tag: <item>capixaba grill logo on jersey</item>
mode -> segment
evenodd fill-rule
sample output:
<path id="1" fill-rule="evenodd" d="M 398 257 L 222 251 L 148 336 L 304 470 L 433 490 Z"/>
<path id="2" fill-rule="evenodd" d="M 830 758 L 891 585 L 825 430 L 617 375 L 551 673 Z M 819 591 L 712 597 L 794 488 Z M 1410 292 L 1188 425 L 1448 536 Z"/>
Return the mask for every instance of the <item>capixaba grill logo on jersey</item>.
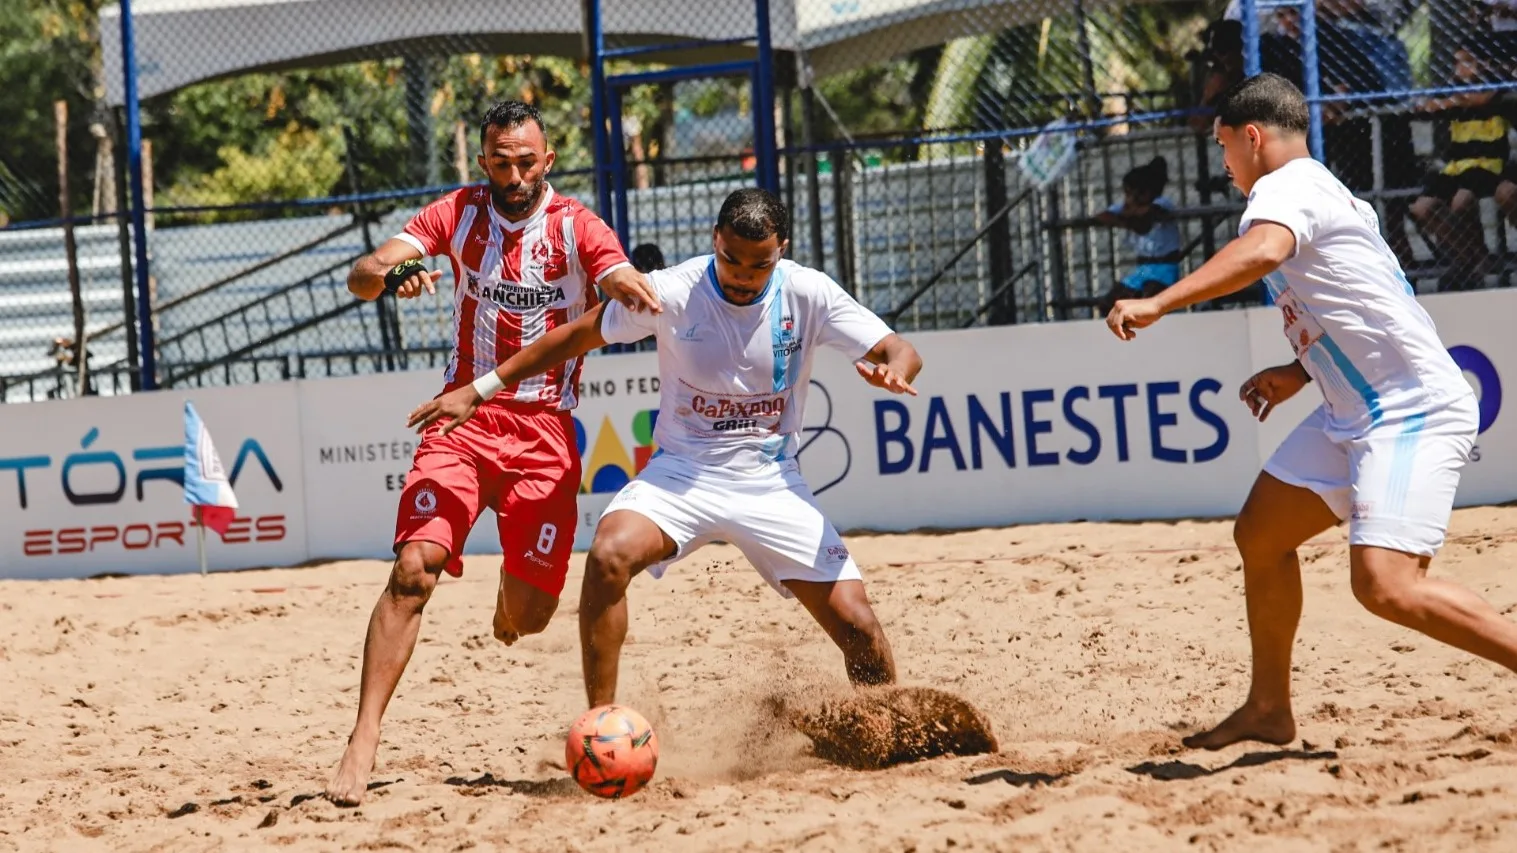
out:
<path id="1" fill-rule="evenodd" d="M 605 494 L 617 492 L 645 468 L 657 450 L 653 437 L 658 417 L 656 408 L 636 411 L 625 423 L 618 423 L 610 414 L 602 417 L 592 445 L 589 440 L 586 428 L 579 416 L 574 417 L 577 447 L 582 460 L 583 474 L 581 494 Z M 820 494 L 844 480 L 851 469 L 851 448 L 845 436 L 831 425 L 833 405 L 831 395 L 822 383 L 812 379 L 803 424 L 800 431 L 798 453 L 804 473 L 815 494 Z"/>

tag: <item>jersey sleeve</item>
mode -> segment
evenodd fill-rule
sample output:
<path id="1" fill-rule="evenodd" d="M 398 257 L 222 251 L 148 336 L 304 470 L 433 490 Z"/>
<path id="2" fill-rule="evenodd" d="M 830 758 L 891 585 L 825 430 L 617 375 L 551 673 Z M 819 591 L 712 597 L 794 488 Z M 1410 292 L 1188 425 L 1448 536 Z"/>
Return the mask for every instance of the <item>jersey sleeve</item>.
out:
<path id="1" fill-rule="evenodd" d="M 575 227 L 578 257 L 581 268 L 588 274 L 593 282 L 598 284 L 611 272 L 631 265 L 617 236 L 602 219 L 587 209 L 580 208 L 575 214 Z"/>
<path id="2" fill-rule="evenodd" d="M 601 320 L 600 333 L 607 343 L 625 344 L 634 343 L 657 333 L 660 315 L 647 311 L 634 311 L 615 300 L 606 300 Z M 668 289 L 663 284 L 664 275 L 657 271 L 646 275 L 661 304 L 666 300 Z"/>
<path id="3" fill-rule="evenodd" d="M 1294 189 L 1281 181 L 1273 181 L 1268 176 L 1257 182 L 1239 224 L 1240 236 L 1258 222 L 1272 222 L 1289 229 L 1296 238 L 1292 256 L 1313 239 L 1317 231 L 1319 210 L 1323 207 L 1317 193 L 1305 186 Z"/>
<path id="4" fill-rule="evenodd" d="M 455 192 L 436 200 L 425 207 L 410 219 L 396 238 L 414 246 L 426 257 L 438 256 L 447 254 L 459 217 L 460 193 Z"/>
<path id="5" fill-rule="evenodd" d="M 828 276 L 817 272 L 823 293 L 821 329 L 818 340 L 820 344 L 839 351 L 852 360 L 858 360 L 892 332 L 891 328 L 879 317 L 859 303 Z"/>

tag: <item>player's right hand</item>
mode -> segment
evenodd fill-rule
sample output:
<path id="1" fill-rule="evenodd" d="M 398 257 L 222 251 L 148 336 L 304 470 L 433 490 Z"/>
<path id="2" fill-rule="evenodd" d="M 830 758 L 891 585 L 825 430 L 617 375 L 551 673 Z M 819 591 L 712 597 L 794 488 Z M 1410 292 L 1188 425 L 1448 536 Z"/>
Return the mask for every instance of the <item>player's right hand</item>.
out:
<path id="1" fill-rule="evenodd" d="M 1254 417 L 1263 422 L 1276 407 L 1292 397 L 1304 387 L 1309 379 L 1297 361 L 1287 365 L 1268 368 L 1259 372 L 1243 383 L 1239 393 L 1240 399 L 1248 405 Z"/>
<path id="2" fill-rule="evenodd" d="M 398 299 L 417 298 L 423 291 L 435 295 L 436 291 L 435 284 L 442 276 L 442 270 L 428 270 L 418 261 L 405 261 L 395 266 L 385 275 L 385 287 L 387 291 L 393 292 Z"/>
<path id="3" fill-rule="evenodd" d="M 896 394 L 905 394 L 916 396 L 917 392 L 902 374 L 894 368 L 887 364 L 876 364 L 861 360 L 855 363 L 856 370 L 868 384 L 881 388 Z"/>

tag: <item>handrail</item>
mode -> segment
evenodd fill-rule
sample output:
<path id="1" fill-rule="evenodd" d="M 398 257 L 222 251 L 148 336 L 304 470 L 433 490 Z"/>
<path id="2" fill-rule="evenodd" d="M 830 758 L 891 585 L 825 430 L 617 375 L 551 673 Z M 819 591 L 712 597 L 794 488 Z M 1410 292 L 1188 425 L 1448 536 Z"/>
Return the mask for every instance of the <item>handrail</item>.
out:
<path id="1" fill-rule="evenodd" d="M 959 251 L 913 292 L 897 307 L 884 316 L 888 323 L 895 324 L 901 315 L 923 295 L 940 281 L 950 269 L 983 239 L 1001 219 L 1005 218 L 1009 213 L 1035 193 L 1035 188 L 1029 187 L 1011 199 L 984 224 L 981 228 Z"/>
<path id="2" fill-rule="evenodd" d="M 978 321 L 981 316 L 993 306 L 995 302 L 1015 285 L 1022 277 L 1036 269 L 1038 265 L 1038 261 L 1028 261 L 1002 284 L 995 289 L 990 295 L 971 315 L 967 320 L 960 324 L 960 328 L 970 328 Z"/>

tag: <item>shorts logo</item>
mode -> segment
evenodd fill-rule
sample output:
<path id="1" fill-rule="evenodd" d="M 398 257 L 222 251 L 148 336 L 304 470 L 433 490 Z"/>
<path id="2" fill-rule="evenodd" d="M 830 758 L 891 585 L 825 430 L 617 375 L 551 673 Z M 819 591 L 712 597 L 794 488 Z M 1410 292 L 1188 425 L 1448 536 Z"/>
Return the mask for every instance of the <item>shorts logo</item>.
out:
<path id="1" fill-rule="evenodd" d="M 841 545 L 828 546 L 826 550 L 828 562 L 844 562 L 849 559 L 849 553 L 846 547 Z"/>
<path id="2" fill-rule="evenodd" d="M 414 508 L 418 517 L 432 517 L 437 510 L 438 502 L 436 493 L 430 488 L 424 487 L 417 492 L 414 498 Z"/>
<path id="3" fill-rule="evenodd" d="M 524 558 L 534 563 L 544 567 L 551 567 L 548 561 L 538 556 L 532 551 L 530 549 L 524 552 Z"/>
<path id="4" fill-rule="evenodd" d="M 1351 520 L 1368 520 L 1373 514 L 1373 502 L 1353 502 L 1351 510 Z"/>

